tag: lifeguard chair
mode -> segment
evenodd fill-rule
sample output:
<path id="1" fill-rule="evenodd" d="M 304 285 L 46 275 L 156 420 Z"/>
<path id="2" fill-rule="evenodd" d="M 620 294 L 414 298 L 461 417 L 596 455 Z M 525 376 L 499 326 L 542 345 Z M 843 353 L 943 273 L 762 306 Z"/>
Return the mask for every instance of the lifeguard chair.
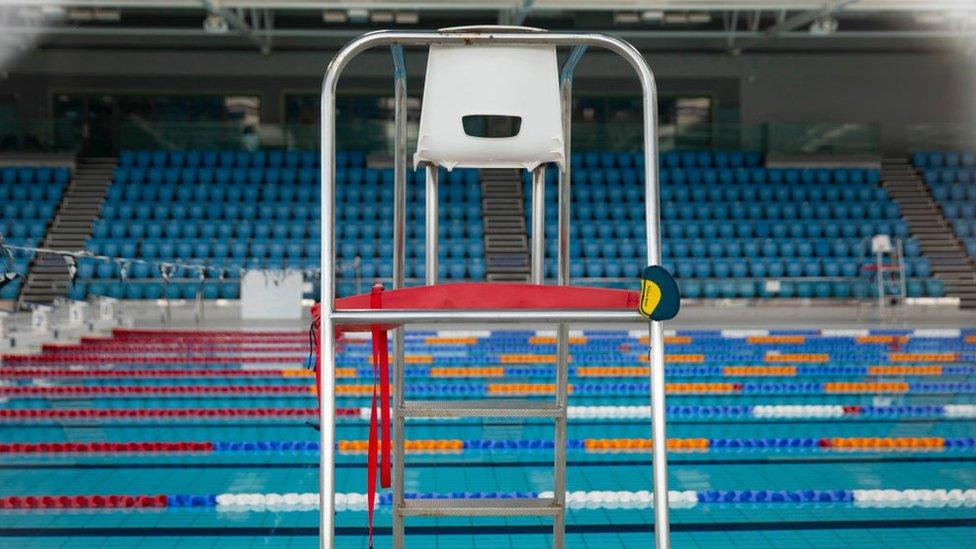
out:
<path id="1" fill-rule="evenodd" d="M 904 249 L 902 240 L 885 234 L 878 234 L 862 239 L 861 245 L 862 256 L 869 254 L 873 257 L 873 263 L 862 259 L 862 270 L 869 282 L 875 284 L 875 290 L 879 315 L 884 315 L 889 301 L 903 304 L 907 296 L 907 287 L 905 273 L 905 266 Z"/>
<path id="2" fill-rule="evenodd" d="M 321 102 L 322 266 L 320 381 L 321 470 L 320 475 L 321 548 L 333 548 L 335 411 L 335 341 L 337 331 L 394 330 L 392 373 L 392 426 L 393 548 L 404 547 L 404 519 L 409 516 L 547 516 L 553 518 L 553 547 L 564 547 L 566 445 L 569 323 L 649 322 L 649 342 L 653 451 L 654 524 L 657 548 L 669 547 L 665 430 L 663 325 L 637 312 L 643 295 L 623 290 L 569 287 L 571 91 L 574 70 L 588 46 L 604 48 L 621 56 L 636 70 L 643 89 L 647 265 L 660 265 L 655 80 L 642 55 L 628 43 L 607 35 L 547 32 L 521 27 L 468 27 L 429 32 L 374 32 L 352 41 L 334 57 L 324 77 Z M 366 49 L 390 46 L 394 65 L 395 116 L 394 241 L 392 290 L 382 292 L 382 307 L 377 309 L 376 292 L 339 299 L 335 298 L 335 98 L 338 78 L 351 59 Z M 482 417 L 549 418 L 554 419 L 554 483 L 551 497 L 512 499 L 404 499 L 404 420 L 408 417 Z M 552 402 L 499 400 L 409 401 L 404 396 L 404 325 L 411 323 L 440 324 L 544 324 L 557 326 L 555 398 Z M 525 168 L 533 175 L 531 284 L 438 283 L 438 166 L 448 168 Z M 406 197 L 406 73 L 402 47 L 430 47 L 415 165 L 426 169 L 426 286 L 404 288 Z M 558 166 L 558 286 L 543 286 L 546 164 Z M 573 48 L 560 73 L 555 48 L 565 46 Z"/>

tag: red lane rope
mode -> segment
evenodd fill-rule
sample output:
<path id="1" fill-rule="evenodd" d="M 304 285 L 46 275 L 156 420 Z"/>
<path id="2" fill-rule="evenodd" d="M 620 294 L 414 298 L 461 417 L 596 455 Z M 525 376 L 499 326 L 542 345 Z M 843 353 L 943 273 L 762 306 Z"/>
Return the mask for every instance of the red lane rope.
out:
<path id="1" fill-rule="evenodd" d="M 67 353 L 82 354 L 131 353 L 141 352 L 161 354 L 162 353 L 201 353 L 205 352 L 216 353 L 258 353 L 262 352 L 295 353 L 307 353 L 309 347 L 296 345 L 258 346 L 246 346 L 240 345 L 232 346 L 224 345 L 220 346 L 204 345 L 172 345 L 141 344 L 137 345 L 91 345 L 57 346 L 46 345 L 42 346 L 43 354 L 63 354 Z"/>
<path id="2" fill-rule="evenodd" d="M 288 356 L 282 355 L 225 357 L 227 356 L 208 356 L 142 357 L 128 356 L 108 357 L 101 355 L 83 355 L 67 354 L 63 355 L 2 355 L 4 363 L 16 364 L 21 363 L 37 364 L 56 363 L 88 363 L 111 364 L 163 364 L 184 363 L 207 363 L 224 364 L 247 363 L 303 363 L 305 356 L 298 355 Z"/>
<path id="3" fill-rule="evenodd" d="M 61 368 L 0 368 L 0 377 L 27 378 L 39 377 L 56 378 L 191 378 L 257 377 L 266 377 L 281 378 L 283 369 L 174 369 L 170 368 L 125 370 L 121 369 L 106 369 L 98 370 L 88 369 L 80 370 Z M 302 370 L 294 369 L 289 371 L 298 372 Z"/>
<path id="4" fill-rule="evenodd" d="M 0 419 L 111 419 L 124 418 L 128 419 L 151 418 L 188 418 L 263 417 L 294 417 L 301 418 L 318 416 L 318 410 L 313 408 L 231 408 L 195 409 L 73 409 L 69 410 L 57 409 L 0 409 Z M 360 417 L 359 408 L 336 408 L 336 417 Z"/>
<path id="5" fill-rule="evenodd" d="M 141 442 L 93 442 L 89 443 L 69 442 L 13 443 L 0 443 L 0 454 L 64 453 L 103 453 L 126 452 L 208 452 L 213 451 L 215 445 L 211 442 L 183 441 L 179 442 L 161 442 L 157 441 Z"/>
<path id="6" fill-rule="evenodd" d="M 18 496 L 0 497 L 0 509 L 43 509 L 66 508 L 163 508 L 168 506 L 168 497 L 164 495 L 82 495 L 71 496 L 64 495 L 60 496 Z"/>
<path id="7" fill-rule="evenodd" d="M 302 338 L 304 334 L 298 331 L 254 331 L 216 330 L 184 330 L 115 328 L 112 336 L 123 339 L 225 339 L 248 340 L 252 341 L 257 339 L 276 338 Z"/>
<path id="8" fill-rule="evenodd" d="M 301 336 L 293 333 L 275 335 L 269 334 L 251 334 L 247 332 L 243 332 L 231 334 L 189 334 L 174 332 L 162 332 L 158 334 L 142 336 L 130 336 L 115 334 L 109 338 L 99 337 L 85 337 L 82 342 L 114 341 L 119 342 L 139 342 L 162 343 L 185 342 L 208 343 L 229 343 L 246 344 L 258 342 L 266 343 L 271 342 L 302 342 Z"/>
<path id="9" fill-rule="evenodd" d="M 302 385 L 243 385 L 241 386 L 67 386 L 45 387 L 0 387 L 0 395 L 7 396 L 48 395 L 133 395 L 156 394 L 176 395 L 185 394 L 219 394 L 223 395 L 244 394 L 298 394 L 311 396 L 312 388 Z"/>
<path id="10" fill-rule="evenodd" d="M 162 331 L 156 334 L 138 335 L 124 334 L 116 330 L 111 336 L 89 335 L 80 336 L 79 341 L 83 343 L 118 342 L 122 341 L 129 342 L 150 341 L 162 339 L 184 339 L 194 341 L 217 340 L 234 340 L 242 343 L 275 337 L 285 340 L 301 340 L 301 332 L 293 331 L 276 333 L 272 336 L 259 333 L 252 336 L 253 332 L 210 332 L 204 331 L 196 332 L 174 331 Z"/>

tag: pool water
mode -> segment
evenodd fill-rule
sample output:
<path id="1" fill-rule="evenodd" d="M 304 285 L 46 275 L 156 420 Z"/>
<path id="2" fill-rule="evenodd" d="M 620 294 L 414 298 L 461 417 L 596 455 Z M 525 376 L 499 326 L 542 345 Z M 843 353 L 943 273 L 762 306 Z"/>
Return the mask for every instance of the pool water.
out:
<path id="1" fill-rule="evenodd" d="M 675 547 L 867 547 L 974 547 L 976 527 L 976 330 L 669 331 L 667 339 L 668 434 L 672 540 Z M 5 357 L 0 380 L 0 546 L 240 547 L 317 546 L 318 433 L 307 423 L 315 420 L 316 398 L 307 364 L 308 333 L 117 330 L 111 339 L 85 339 L 76 346 L 49 346 L 33 357 Z M 652 541 L 650 440 L 645 333 L 626 331 L 573 331 L 567 481 L 567 547 L 649 547 Z M 534 497 L 552 489 L 553 428 L 550 420 L 408 420 L 407 497 Z M 407 399 L 552 398 L 554 334 L 543 331 L 413 331 L 407 333 Z M 366 547 L 366 452 L 372 378 L 368 339 L 344 339 L 337 366 L 337 547 Z M 407 547 L 546 547 L 552 542 L 547 518 L 407 518 Z M 389 490 L 381 492 L 376 518 L 376 547 L 390 547 Z"/>

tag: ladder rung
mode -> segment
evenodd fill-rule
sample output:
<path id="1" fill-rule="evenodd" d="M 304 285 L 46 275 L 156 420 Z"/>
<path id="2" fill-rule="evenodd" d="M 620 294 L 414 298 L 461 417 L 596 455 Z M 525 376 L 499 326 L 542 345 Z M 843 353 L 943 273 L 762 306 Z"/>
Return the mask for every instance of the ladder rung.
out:
<path id="1" fill-rule="evenodd" d="M 450 401 L 406 401 L 401 408 L 401 416 L 406 417 L 540 417 L 556 418 L 564 416 L 565 410 L 554 403 L 523 400 L 472 400 Z"/>
<path id="2" fill-rule="evenodd" d="M 558 514 L 562 511 L 553 498 L 485 498 L 483 499 L 413 499 L 405 500 L 403 507 L 398 509 L 399 513 L 406 516 L 553 516 Z"/>

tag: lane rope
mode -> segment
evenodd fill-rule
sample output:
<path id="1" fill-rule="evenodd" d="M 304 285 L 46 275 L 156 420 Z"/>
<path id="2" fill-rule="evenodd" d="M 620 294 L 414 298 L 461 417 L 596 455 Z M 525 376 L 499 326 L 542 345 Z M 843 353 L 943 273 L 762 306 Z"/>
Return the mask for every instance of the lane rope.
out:
<path id="1" fill-rule="evenodd" d="M 703 505 L 803 505 L 846 505 L 865 508 L 941 508 L 976 507 L 976 489 L 940 488 L 936 489 L 840 489 L 770 490 L 760 489 L 730 490 L 668 491 L 669 508 L 688 509 Z M 286 493 L 249 493 L 137 495 L 41 495 L 0 497 L 0 512 L 11 511 L 60 509 L 181 508 L 209 508 L 221 512 L 291 512 L 318 511 L 319 493 Z M 645 490 L 631 491 L 590 490 L 565 492 L 567 507 L 572 510 L 649 509 L 653 508 L 653 493 Z M 486 499 L 553 498 L 552 491 L 536 492 L 483 492 L 405 493 L 405 499 Z M 369 497 L 362 493 L 335 493 L 336 512 L 361 512 L 369 509 Z M 373 510 L 392 507 L 392 493 L 379 495 L 372 505 Z"/>

